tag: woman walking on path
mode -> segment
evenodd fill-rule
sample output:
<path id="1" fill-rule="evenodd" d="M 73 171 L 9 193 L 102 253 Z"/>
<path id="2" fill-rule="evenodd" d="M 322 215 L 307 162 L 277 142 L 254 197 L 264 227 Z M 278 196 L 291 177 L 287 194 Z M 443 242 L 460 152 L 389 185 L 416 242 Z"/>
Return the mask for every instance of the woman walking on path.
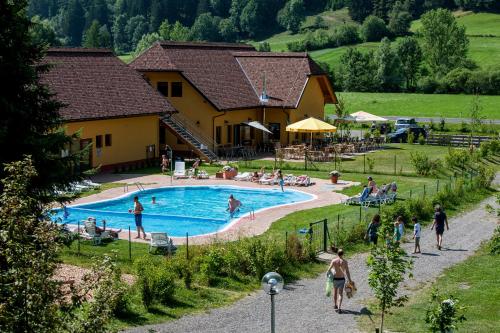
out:
<path id="1" fill-rule="evenodd" d="M 343 257 L 344 253 L 342 249 L 337 250 L 337 257 L 333 259 L 328 269 L 327 275 L 331 274 L 333 277 L 333 284 L 334 292 L 333 294 L 334 308 L 339 314 L 342 313 L 341 307 L 343 296 L 343 292 L 347 276 L 348 282 L 352 281 L 351 278 L 347 261 Z"/>
<path id="2" fill-rule="evenodd" d="M 366 237 L 369 241 L 369 242 L 375 244 L 373 245 L 377 245 L 378 236 L 377 232 L 380 225 L 380 216 L 381 215 L 377 214 L 373 216 L 372 220 L 367 229 L 366 233 Z"/>
<path id="3" fill-rule="evenodd" d="M 444 230 L 445 225 L 446 225 L 446 229 L 449 230 L 448 222 L 446 214 L 443 211 L 441 206 L 440 205 L 436 205 L 435 209 L 434 220 L 431 230 L 436 229 L 436 234 L 437 246 L 438 250 L 441 250 Z"/>

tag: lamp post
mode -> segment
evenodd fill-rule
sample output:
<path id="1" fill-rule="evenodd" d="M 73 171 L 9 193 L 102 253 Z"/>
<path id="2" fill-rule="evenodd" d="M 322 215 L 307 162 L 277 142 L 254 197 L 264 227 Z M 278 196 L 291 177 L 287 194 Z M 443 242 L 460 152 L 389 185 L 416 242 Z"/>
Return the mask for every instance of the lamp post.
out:
<path id="1" fill-rule="evenodd" d="M 275 307 L 274 296 L 278 294 L 283 287 L 283 279 L 280 274 L 274 272 L 270 272 L 265 274 L 261 281 L 262 288 L 267 294 L 271 296 L 271 333 L 275 333 Z"/>

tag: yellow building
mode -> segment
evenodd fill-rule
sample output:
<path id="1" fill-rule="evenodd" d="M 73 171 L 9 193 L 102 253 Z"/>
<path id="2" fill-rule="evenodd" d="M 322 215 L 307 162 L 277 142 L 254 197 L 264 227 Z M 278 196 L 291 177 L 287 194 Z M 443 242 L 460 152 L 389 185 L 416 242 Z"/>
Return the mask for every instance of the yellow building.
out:
<path id="1" fill-rule="evenodd" d="M 324 107 L 326 103 L 336 103 L 336 98 L 331 84 L 325 72 L 305 53 L 272 53 L 256 52 L 252 46 L 243 44 L 211 43 L 158 42 L 133 61 L 130 66 L 143 74 L 146 79 L 169 101 L 178 112 L 165 117 L 160 130 L 160 143 L 169 145 L 177 151 L 193 151 L 208 160 L 217 159 L 217 154 L 235 146 L 249 146 L 262 148 L 276 144 L 285 145 L 304 141 L 306 138 L 299 134 L 288 134 L 284 128 L 289 124 L 308 117 L 324 118 Z"/>
<path id="2" fill-rule="evenodd" d="M 53 66 L 49 72 L 43 75 L 42 80 L 65 106 L 61 110 L 61 115 L 65 121 L 65 129 L 68 134 L 80 133 L 79 142 L 75 142 L 70 149 L 79 149 L 89 146 L 89 155 L 81 162 L 84 168 L 101 166 L 102 170 L 114 170 L 123 166 L 142 165 L 150 161 L 156 164 L 159 154 L 159 127 L 160 119 L 169 113 L 174 112 L 173 106 L 145 81 L 140 74 L 120 61 L 110 50 L 98 49 L 74 49 L 61 48 L 49 50 L 44 61 Z"/>

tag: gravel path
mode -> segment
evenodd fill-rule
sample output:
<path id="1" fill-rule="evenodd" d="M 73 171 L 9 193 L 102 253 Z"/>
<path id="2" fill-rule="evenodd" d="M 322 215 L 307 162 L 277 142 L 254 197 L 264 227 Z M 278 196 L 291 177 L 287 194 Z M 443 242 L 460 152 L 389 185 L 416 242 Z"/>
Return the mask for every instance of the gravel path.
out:
<path id="1" fill-rule="evenodd" d="M 276 332 L 357 332 L 356 316 L 368 314 L 365 306 L 367 299 L 371 298 L 372 294 L 367 284 L 367 268 L 365 264 L 366 254 L 359 254 L 349 260 L 351 274 L 358 287 L 358 291 L 355 297 L 351 299 L 344 298 L 344 313 L 339 315 L 334 312 L 332 300 L 324 296 L 325 277 L 322 275 L 313 279 L 304 279 L 290 285 L 276 297 Z M 494 198 L 489 198 L 474 210 L 450 220 L 450 231 L 445 231 L 442 251 L 438 251 L 435 246 L 435 233 L 428 228 L 422 231 L 421 246 L 423 253 L 414 257 L 414 278 L 406 281 L 403 287 L 405 293 L 411 293 L 417 284 L 433 281 L 444 269 L 464 260 L 480 246 L 481 242 L 490 238 L 498 221 L 496 216 L 487 212 L 484 207 L 487 203 L 497 208 Z M 156 325 L 152 325 L 130 329 L 129 332 L 173 332 L 178 333 L 211 332 L 270 332 L 269 297 L 262 292 L 256 292 L 230 306 L 212 310 L 206 313 L 186 316 L 178 320 Z M 403 245 L 410 253 L 413 249 L 413 243 L 407 243 Z"/>

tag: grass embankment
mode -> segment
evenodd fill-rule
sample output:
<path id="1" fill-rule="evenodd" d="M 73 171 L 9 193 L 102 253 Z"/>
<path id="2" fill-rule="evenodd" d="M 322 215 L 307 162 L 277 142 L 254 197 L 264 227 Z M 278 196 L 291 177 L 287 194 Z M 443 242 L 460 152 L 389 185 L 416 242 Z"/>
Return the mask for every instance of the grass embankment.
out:
<path id="1" fill-rule="evenodd" d="M 429 94 L 378 93 L 341 92 L 343 93 L 336 93 L 345 100 L 349 113 L 356 112 L 362 110 L 380 116 L 428 117 L 467 118 L 473 97 L 472 95 Z M 481 115 L 488 119 L 500 119 L 500 114 L 498 110 L 498 106 L 500 102 L 500 96 L 480 96 L 481 109 Z M 325 115 L 334 114 L 334 107 L 328 104 L 325 109 Z"/>
<path id="2" fill-rule="evenodd" d="M 425 321 L 426 310 L 428 309 L 432 286 L 436 287 L 442 295 L 452 295 L 460 300 L 461 304 L 467 307 L 465 313 L 467 320 L 458 326 L 457 332 L 498 332 L 498 318 L 500 311 L 498 300 L 500 299 L 500 278 L 498 274 L 498 268 L 500 264 L 500 255 L 489 254 L 488 248 L 484 245 L 472 256 L 465 261 L 448 269 L 431 285 L 424 288 L 415 296 L 411 298 L 404 308 L 395 308 L 390 316 L 386 316 L 386 327 L 392 331 L 412 333 L 428 331 Z"/>

